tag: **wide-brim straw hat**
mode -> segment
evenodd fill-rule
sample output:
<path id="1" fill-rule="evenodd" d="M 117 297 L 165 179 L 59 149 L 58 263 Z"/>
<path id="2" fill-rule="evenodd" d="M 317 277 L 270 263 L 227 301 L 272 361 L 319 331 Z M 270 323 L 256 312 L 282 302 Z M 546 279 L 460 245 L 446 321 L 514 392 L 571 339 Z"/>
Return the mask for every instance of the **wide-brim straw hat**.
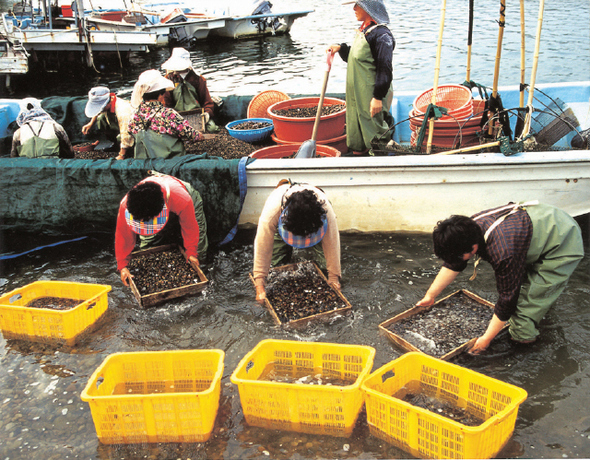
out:
<path id="1" fill-rule="evenodd" d="M 389 16 L 385 7 L 383 0 L 358 0 L 345 2 L 342 4 L 356 4 L 360 6 L 377 24 L 389 24 Z"/>
<path id="2" fill-rule="evenodd" d="M 162 64 L 162 68 L 167 71 L 182 71 L 192 69 L 192 64 L 189 51 L 183 48 L 173 48 L 170 58 Z"/>
<path id="3" fill-rule="evenodd" d="M 139 77 L 134 87 L 131 98 L 131 105 L 137 108 L 143 100 L 143 95 L 147 93 L 158 91 L 162 89 L 169 90 L 174 90 L 174 83 L 170 80 L 166 78 L 156 69 L 151 69 L 143 72 Z"/>
<path id="4" fill-rule="evenodd" d="M 92 118 L 102 112 L 109 102 L 110 100 L 110 91 L 108 87 L 101 86 L 99 87 L 95 87 L 90 90 L 88 94 L 88 101 L 85 108 L 85 114 L 88 118 Z"/>

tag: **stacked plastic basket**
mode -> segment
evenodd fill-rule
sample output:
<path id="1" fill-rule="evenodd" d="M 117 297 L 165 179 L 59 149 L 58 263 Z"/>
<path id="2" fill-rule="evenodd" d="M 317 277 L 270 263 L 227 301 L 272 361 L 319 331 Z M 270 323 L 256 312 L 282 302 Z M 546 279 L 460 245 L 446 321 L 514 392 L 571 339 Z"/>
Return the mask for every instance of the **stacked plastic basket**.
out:
<path id="1" fill-rule="evenodd" d="M 435 106 L 447 108 L 447 114 L 434 122 L 432 146 L 443 149 L 474 146 L 480 142 L 477 133 L 481 130 L 480 125 L 485 102 L 480 100 L 473 100 L 470 88 L 460 85 L 442 85 L 436 89 Z M 412 109 L 409 114 L 410 120 L 412 146 L 416 146 L 419 133 L 423 123 L 425 114 L 431 101 L 434 87 L 418 96 L 414 101 Z M 429 125 L 427 120 L 427 126 L 423 140 L 422 147 L 426 146 L 429 132 Z"/>

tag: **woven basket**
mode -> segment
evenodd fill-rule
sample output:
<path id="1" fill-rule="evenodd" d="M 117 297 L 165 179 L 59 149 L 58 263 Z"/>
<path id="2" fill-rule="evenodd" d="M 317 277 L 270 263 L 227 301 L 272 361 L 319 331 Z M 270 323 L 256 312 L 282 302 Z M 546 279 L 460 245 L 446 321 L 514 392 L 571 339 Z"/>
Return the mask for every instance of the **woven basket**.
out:
<path id="1" fill-rule="evenodd" d="M 247 113 L 247 118 L 268 118 L 267 109 L 272 105 L 278 102 L 290 99 L 288 95 L 280 91 L 272 90 L 266 90 L 253 97 L 248 106 Z"/>
<path id="2" fill-rule="evenodd" d="M 437 88 L 435 102 L 437 106 L 449 109 L 449 113 L 453 114 L 463 108 L 471 104 L 472 106 L 472 97 L 471 90 L 461 85 L 442 85 Z M 429 104 L 431 103 L 433 88 L 431 88 L 418 96 L 414 101 L 413 106 L 416 114 L 424 114 Z"/>

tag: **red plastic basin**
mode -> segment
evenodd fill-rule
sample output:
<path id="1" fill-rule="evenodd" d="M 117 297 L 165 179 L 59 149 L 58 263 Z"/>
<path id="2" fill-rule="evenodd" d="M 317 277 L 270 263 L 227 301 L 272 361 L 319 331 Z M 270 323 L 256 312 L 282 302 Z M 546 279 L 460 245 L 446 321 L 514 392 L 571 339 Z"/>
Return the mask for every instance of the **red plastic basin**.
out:
<path id="1" fill-rule="evenodd" d="M 317 107 L 319 102 L 319 97 L 308 97 L 304 98 L 296 98 L 278 102 L 267 108 L 268 117 L 272 119 L 274 126 L 274 132 L 277 137 L 285 141 L 296 142 L 302 142 L 311 139 L 315 117 L 305 117 L 301 118 L 280 116 L 273 112 L 276 110 L 284 110 L 296 108 L 306 108 Z M 332 139 L 342 135 L 345 129 L 346 111 L 346 107 L 342 110 L 333 114 L 321 116 L 320 118 L 316 141 Z M 345 104 L 345 101 L 337 98 L 325 97 L 323 103 L 324 106 Z"/>
<path id="2" fill-rule="evenodd" d="M 332 147 L 336 149 L 342 153 L 346 153 L 348 150 L 346 135 L 346 133 L 336 138 L 318 141 L 316 141 L 316 146 L 317 144 L 326 145 Z M 287 141 L 277 138 L 273 133 L 270 138 L 275 142 L 279 144 L 292 144 L 301 145 L 301 142 L 297 142 Z"/>
<path id="3" fill-rule="evenodd" d="M 261 159 L 274 159 L 291 157 L 296 154 L 301 144 L 286 144 L 267 147 L 258 150 L 249 155 L 251 156 L 249 157 Z M 326 145 L 316 144 L 316 155 L 319 157 L 337 157 L 341 156 L 341 152 L 332 147 Z"/>

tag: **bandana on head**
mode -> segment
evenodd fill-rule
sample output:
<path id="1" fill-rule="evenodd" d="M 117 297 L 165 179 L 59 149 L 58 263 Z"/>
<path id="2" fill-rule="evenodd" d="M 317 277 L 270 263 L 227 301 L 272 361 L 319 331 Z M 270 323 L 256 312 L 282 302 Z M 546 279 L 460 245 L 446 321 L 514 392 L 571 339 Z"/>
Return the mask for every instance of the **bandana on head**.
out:
<path id="1" fill-rule="evenodd" d="M 38 100 L 33 98 L 27 98 L 22 101 L 22 107 L 20 112 L 17 117 L 16 121 L 19 126 L 21 126 L 31 121 L 47 121 L 52 120 L 51 116 L 42 108 Z M 32 106 L 29 108 L 27 107 Z"/>
<path id="2" fill-rule="evenodd" d="M 314 233 L 304 236 L 295 235 L 291 232 L 285 229 L 283 222 L 283 217 L 287 208 L 284 209 L 279 218 L 278 232 L 285 243 L 296 248 L 306 248 L 314 246 L 322 240 L 326 232 L 328 224 L 326 215 L 322 216 L 323 225 Z"/>
<path id="3" fill-rule="evenodd" d="M 134 233 L 145 236 L 153 235 L 161 231 L 166 224 L 168 219 L 168 209 L 165 204 L 162 211 L 156 216 L 151 219 L 143 221 L 134 219 L 127 209 L 125 211 L 125 218 L 127 223 Z"/>

